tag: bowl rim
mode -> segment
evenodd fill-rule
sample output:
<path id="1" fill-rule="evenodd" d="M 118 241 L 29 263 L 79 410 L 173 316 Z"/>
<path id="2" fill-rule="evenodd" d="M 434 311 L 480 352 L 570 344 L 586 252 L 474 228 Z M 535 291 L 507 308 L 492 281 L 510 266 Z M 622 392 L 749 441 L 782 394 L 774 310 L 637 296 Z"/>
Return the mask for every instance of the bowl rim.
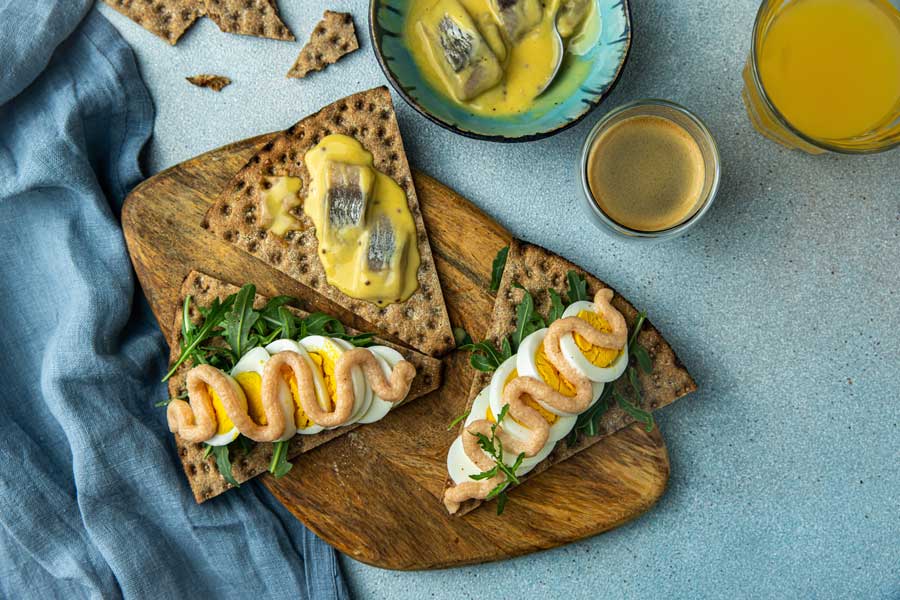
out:
<path id="1" fill-rule="evenodd" d="M 431 113 L 408 93 L 394 76 L 382 54 L 381 41 L 376 34 L 376 7 L 385 0 L 369 0 L 369 24 L 368 31 L 372 48 L 379 66 L 393 89 L 418 113 L 443 128 L 468 138 L 503 143 L 516 143 L 533 141 L 550 137 L 577 125 L 595 109 L 614 89 L 619 82 L 623 71 L 630 55 L 633 33 L 630 0 L 619 0 L 618 4 L 622 6 L 625 12 L 626 28 L 624 52 L 610 84 L 593 101 L 582 100 L 586 107 L 577 117 L 552 130 L 515 137 L 478 133 L 462 129 L 455 125 L 447 122 Z M 394 7 L 387 6 L 395 11 Z M 402 35 L 389 32 L 393 35 Z"/>

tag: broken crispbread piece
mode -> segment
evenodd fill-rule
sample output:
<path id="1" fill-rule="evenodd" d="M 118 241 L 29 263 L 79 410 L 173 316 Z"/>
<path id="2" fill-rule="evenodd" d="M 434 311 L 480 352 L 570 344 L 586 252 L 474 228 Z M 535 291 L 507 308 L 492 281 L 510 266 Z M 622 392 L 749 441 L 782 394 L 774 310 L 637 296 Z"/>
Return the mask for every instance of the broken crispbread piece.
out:
<path id="1" fill-rule="evenodd" d="M 213 457 L 204 457 L 204 444 L 187 442 L 176 435 L 176 446 L 196 502 L 201 503 L 233 487 L 224 480 L 217 468 Z M 222 300 L 229 295 L 237 292 L 239 288 L 210 276 L 193 270 L 186 278 L 182 285 L 179 305 L 183 304 L 185 296 L 191 295 L 191 317 L 196 323 L 200 318 L 199 307 L 209 306 L 216 297 Z M 398 406 L 427 394 L 439 386 L 441 378 L 441 364 L 439 360 L 376 338 L 375 344 L 388 346 L 400 352 L 417 369 L 407 397 Z M 232 456 L 232 472 L 235 479 L 241 483 L 267 471 L 272 457 L 272 443 L 256 443 L 247 455 Z M 319 446 L 356 428 L 360 424 L 354 424 L 309 435 L 297 435 L 291 440 L 288 452 L 289 459 Z M 177 397 L 184 392 L 187 372 L 195 365 L 186 363 L 182 364 L 170 379 L 168 385 L 170 397 Z M 179 356 L 181 344 L 181 308 L 176 312 L 172 339 L 170 343 L 170 362 L 174 362 Z M 258 308 L 264 305 L 268 298 L 257 294 L 253 305 Z M 298 316 L 307 316 L 307 312 L 289 307 Z M 355 334 L 360 332 L 347 328 L 348 333 Z M 217 345 L 218 337 L 209 342 Z"/>
<path id="2" fill-rule="evenodd" d="M 321 20 L 316 26 L 307 43 L 301 51 L 292 67 L 287 74 L 287 78 L 302 78 L 312 71 L 319 71 L 336 62 L 345 55 L 357 50 L 359 46 L 352 17 L 349 13 L 342 13 L 326 10 Z"/>
<path id="3" fill-rule="evenodd" d="M 221 91 L 225 87 L 231 84 L 230 78 L 223 76 L 208 74 L 200 74 L 198 75 L 186 77 L 186 80 L 197 87 L 209 88 L 217 92 Z"/>
<path id="4" fill-rule="evenodd" d="M 394 337 L 429 355 L 439 355 L 454 347 L 453 336 L 435 265 L 389 92 L 384 86 L 338 100 L 299 122 L 266 144 L 237 174 L 207 213 L 203 225 L 218 236 L 235 245 L 359 316 L 372 325 L 375 331 Z M 317 251 L 318 243 L 312 222 L 300 207 L 292 205 L 290 225 L 282 236 L 262 226 L 265 209 L 262 202 L 264 189 L 272 187 L 271 177 L 287 176 L 299 179 L 299 194 L 305 196 L 309 190 L 311 178 L 304 160 L 305 153 L 329 134 L 342 134 L 354 138 L 373 156 L 374 168 L 392 178 L 403 190 L 414 222 L 420 263 L 417 273 L 418 288 L 404 301 L 381 306 L 348 296 L 327 282 Z"/>
<path id="5" fill-rule="evenodd" d="M 254 36 L 285 41 L 294 41 L 294 36 L 280 18 L 276 0 L 206 0 L 206 15 L 216 23 L 223 32 Z"/>
<path id="6" fill-rule="evenodd" d="M 198 19 L 207 15 L 225 32 L 256 36 L 273 39 L 293 41 L 294 36 L 280 18 L 275 0 L 104 0 L 105 3 L 174 46 L 189 27 Z"/>
<path id="7" fill-rule="evenodd" d="M 522 301 L 525 292 L 516 285 L 521 285 L 533 295 L 536 311 L 546 317 L 550 307 L 550 300 L 547 290 L 551 288 L 563 293 L 567 286 L 567 272 L 574 270 L 585 278 L 589 297 L 593 297 L 599 289 L 610 286 L 567 260 L 541 247 L 517 240 L 512 241 L 492 314 L 492 325 L 484 338 L 499 347 L 500 341 L 515 330 L 517 305 Z M 667 342 L 649 321 L 645 320 L 637 340 L 647 350 L 652 362 L 652 371 L 648 374 L 638 369 L 639 380 L 642 390 L 642 409 L 649 411 L 658 409 L 695 390 L 696 384 Z M 615 404 L 600 419 L 597 436 L 587 436 L 579 432 L 574 445 L 568 446 L 565 438 L 559 441 L 551 453 L 532 470 L 518 479 L 525 481 L 599 442 L 604 436 L 612 434 L 634 422 L 633 418 Z M 611 303 L 624 317 L 630 329 L 638 315 L 637 309 L 616 292 Z M 473 378 L 466 410 L 470 410 L 476 397 L 490 382 L 492 373 L 478 371 Z M 463 503 L 455 515 L 463 515 L 483 504 L 482 500 L 472 499 Z M 626 382 L 620 379 L 615 385 L 627 396 Z M 445 483 L 445 491 L 454 485 L 449 476 Z M 461 423 L 460 432 L 466 427 Z"/>

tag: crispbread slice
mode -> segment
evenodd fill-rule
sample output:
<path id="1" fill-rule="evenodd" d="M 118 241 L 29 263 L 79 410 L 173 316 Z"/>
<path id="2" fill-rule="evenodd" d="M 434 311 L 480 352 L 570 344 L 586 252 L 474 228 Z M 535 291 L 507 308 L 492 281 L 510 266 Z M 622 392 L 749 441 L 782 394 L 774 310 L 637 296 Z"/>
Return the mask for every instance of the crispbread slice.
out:
<path id="1" fill-rule="evenodd" d="M 276 0 L 206 0 L 206 13 L 217 25 L 223 32 L 254 36 L 285 41 L 294 41 L 294 36 L 280 18 Z"/>
<path id="2" fill-rule="evenodd" d="M 209 74 L 200 74 L 198 75 L 186 77 L 186 80 L 197 87 L 209 88 L 217 92 L 221 91 L 225 87 L 231 84 L 230 78 L 224 76 Z"/>
<path id="3" fill-rule="evenodd" d="M 312 71 L 319 71 L 336 62 L 345 55 L 357 50 L 359 46 L 352 17 L 349 13 L 342 13 L 326 10 L 321 20 L 316 26 L 307 43 L 301 51 L 291 69 L 287 74 L 287 78 L 302 78 Z"/>
<path id="4" fill-rule="evenodd" d="M 233 487 L 225 481 L 218 471 L 213 457 L 204 458 L 204 444 L 185 441 L 176 435 L 176 446 L 196 502 L 201 503 Z M 183 304 L 184 298 L 191 295 L 191 318 L 196 322 L 201 317 L 197 306 L 209 306 L 215 297 L 222 299 L 238 291 L 237 287 L 200 272 L 192 271 L 185 280 L 182 286 L 179 304 Z M 376 338 L 375 343 L 393 348 L 399 352 L 416 367 L 416 374 L 407 397 L 401 404 L 414 400 L 434 390 L 441 384 L 441 361 L 417 352 Z M 241 483 L 267 471 L 272 455 L 272 443 L 256 443 L 251 451 L 245 456 L 232 456 L 233 474 L 236 480 Z M 289 459 L 302 454 L 354 429 L 360 425 L 354 424 L 311 435 L 296 435 L 291 441 L 288 452 Z M 185 378 L 192 365 L 183 363 L 168 382 L 170 397 L 176 397 L 185 391 Z M 176 312 L 172 339 L 170 343 L 170 364 L 176 360 L 180 352 L 181 332 L 181 309 Z M 261 295 L 257 295 L 254 304 L 257 308 L 264 305 L 267 299 Z M 303 310 L 288 308 L 300 316 L 307 316 Z M 353 334 L 360 332 L 347 328 Z"/>
<path id="5" fill-rule="evenodd" d="M 227 32 L 290 41 L 294 40 L 293 35 L 280 18 L 275 0 L 104 0 L 108 5 L 174 46 L 187 29 L 200 17 L 209 16 L 223 32 Z"/>
<path id="6" fill-rule="evenodd" d="M 453 347 L 453 336 L 429 242 L 389 92 L 384 86 L 338 100 L 299 122 L 268 143 L 241 169 L 206 215 L 203 225 L 219 236 L 363 318 L 379 332 L 393 336 L 429 355 L 440 355 Z M 404 189 L 417 230 L 418 246 L 421 261 L 418 273 L 419 287 L 407 301 L 381 306 L 349 297 L 327 283 L 317 252 L 317 241 L 312 223 L 299 207 L 294 213 L 301 223 L 301 230 L 287 232 L 284 237 L 276 236 L 258 225 L 259 190 L 266 176 L 295 176 L 302 180 L 301 195 L 309 188 L 309 174 L 304 162 L 304 154 L 325 136 L 334 133 L 355 137 L 374 156 L 374 167 L 390 176 Z"/>
<path id="7" fill-rule="evenodd" d="M 194 0 L 104 0 L 105 3 L 143 27 L 171 44 L 175 45 L 183 34 L 195 21 L 206 13 L 205 3 Z"/>
<path id="8" fill-rule="evenodd" d="M 546 289 L 553 288 L 562 294 L 567 288 L 567 272 L 574 270 L 585 277 L 590 298 L 600 289 L 610 286 L 579 267 L 542 247 L 513 239 L 493 310 L 491 327 L 485 338 L 499 346 L 501 340 L 516 329 L 516 308 L 525 293 L 513 284 L 524 286 L 534 297 L 535 309 L 546 317 L 550 307 L 550 300 Z M 637 341 L 647 349 L 652 361 L 652 371 L 649 375 L 638 369 L 644 410 L 658 409 L 695 390 L 696 384 L 667 342 L 650 322 L 645 320 Z M 614 405 L 608 410 L 599 423 L 597 436 L 589 437 L 580 434 L 575 444 L 570 447 L 563 438 L 548 457 L 519 480 L 527 480 L 600 441 L 603 436 L 610 435 L 635 421 L 620 408 Z M 616 292 L 611 304 L 623 314 L 630 328 L 638 316 L 638 310 Z M 489 384 L 492 373 L 478 372 L 472 380 L 467 410 L 471 409 L 476 395 Z M 464 515 L 482 504 L 481 500 L 470 500 L 462 504 L 456 515 Z M 630 395 L 623 381 L 619 381 L 620 390 L 626 397 Z M 445 485 L 445 491 L 454 484 L 448 476 Z M 460 424 L 460 433 L 464 432 L 464 424 Z"/>

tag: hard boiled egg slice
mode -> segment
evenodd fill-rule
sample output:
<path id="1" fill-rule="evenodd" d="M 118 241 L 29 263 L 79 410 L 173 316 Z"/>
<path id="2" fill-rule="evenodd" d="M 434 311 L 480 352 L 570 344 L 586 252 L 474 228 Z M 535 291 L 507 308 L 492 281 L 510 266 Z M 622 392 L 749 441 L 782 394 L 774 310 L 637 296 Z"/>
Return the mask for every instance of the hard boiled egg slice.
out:
<path id="1" fill-rule="evenodd" d="M 320 406 L 327 407 L 323 399 L 328 397 L 324 381 L 321 372 L 312 360 L 304 347 L 294 340 L 283 339 L 275 341 L 266 346 L 266 350 L 272 355 L 286 351 L 295 352 L 302 357 L 311 370 L 315 393 Z M 291 393 L 293 408 L 293 417 L 298 433 L 302 435 L 309 435 L 321 432 L 325 428 L 314 423 L 306 414 L 299 400 L 299 392 L 296 379 L 291 373 L 287 381 Z"/>
<path id="2" fill-rule="evenodd" d="M 370 407 L 374 398 L 374 392 L 365 380 L 365 376 L 361 368 L 355 367 L 353 370 L 354 375 L 359 375 L 364 384 L 364 396 L 361 403 L 359 400 L 359 396 L 355 394 L 355 407 L 350 419 L 349 423 L 356 423 L 363 417 Z M 356 347 L 348 341 L 339 339 L 332 338 L 333 341 L 343 347 L 345 351 Z"/>
<path id="3" fill-rule="evenodd" d="M 404 358 L 401 354 L 392 348 L 384 346 L 372 346 L 368 348 L 372 353 L 381 367 L 385 376 L 389 378 L 393 368 Z M 390 411 L 394 404 L 383 399 L 373 392 L 373 396 L 370 407 L 357 422 L 367 424 L 375 422 L 381 419 Z"/>
<path id="4" fill-rule="evenodd" d="M 217 423 L 216 434 L 204 442 L 212 446 L 224 446 L 235 440 L 240 433 L 226 413 L 222 401 L 212 388 L 207 385 L 207 391 L 211 399 Z M 238 398 L 246 410 L 247 401 L 243 391 L 236 381 L 229 376 L 229 382 L 236 391 Z"/>
<path id="5" fill-rule="evenodd" d="M 254 422 L 261 425 L 267 424 L 267 419 L 262 402 L 262 377 L 265 365 L 271 356 L 263 347 L 256 347 L 247 352 L 237 363 L 231 371 L 231 375 L 237 382 L 243 390 L 247 400 L 249 414 Z M 294 407 L 292 397 L 287 382 L 281 381 L 278 386 L 278 394 L 279 404 L 285 415 L 285 431 L 276 441 L 283 441 L 292 438 L 296 432 L 296 426 L 294 418 Z"/>
<path id="6" fill-rule="evenodd" d="M 454 441 L 448 452 L 447 462 L 448 472 L 452 480 L 457 484 L 472 480 L 470 475 L 475 475 L 481 472 L 464 451 L 462 437 L 458 436 Z M 486 388 L 476 397 L 469 415 L 465 422 L 466 427 L 476 420 L 483 419 L 494 420 L 493 413 L 490 407 L 489 399 L 490 389 Z M 516 474 L 523 475 L 531 470 L 542 460 L 548 456 L 555 446 L 555 441 L 549 441 L 535 457 L 525 457 Z M 504 451 L 503 461 L 511 467 L 515 462 L 517 456 Z M 461 435 L 471 435 L 464 431 Z"/>
<path id="7" fill-rule="evenodd" d="M 561 338 L 560 345 L 561 351 L 570 364 L 590 380 L 596 382 L 610 382 L 619 378 L 626 369 L 628 362 L 628 351 L 627 342 L 624 348 L 620 350 L 604 348 L 592 345 L 579 335 L 569 334 Z M 598 312 L 593 302 L 579 301 L 570 305 L 563 313 L 563 317 L 579 317 L 601 331 L 610 331 L 610 327 L 602 315 Z"/>
<path id="8" fill-rule="evenodd" d="M 499 415 L 505 403 L 502 397 L 504 388 L 513 379 L 522 374 L 517 371 L 517 354 L 505 361 L 495 372 L 489 385 L 489 407 L 492 414 L 488 419 L 492 420 Z M 577 417 L 571 415 L 561 416 L 547 410 L 544 406 L 533 399 L 529 398 L 524 402 L 539 411 L 550 426 L 549 439 L 552 443 L 565 436 L 575 424 Z M 530 435 L 530 430 L 509 415 L 503 421 L 502 426 L 513 436 L 521 440 L 527 439 Z"/>
<path id="9" fill-rule="evenodd" d="M 300 345 L 304 347 L 317 369 L 321 374 L 324 382 L 325 394 L 320 400 L 320 404 L 329 410 L 334 409 L 336 393 L 335 367 L 338 360 L 345 351 L 345 346 L 336 342 L 342 341 L 333 338 L 320 336 L 309 336 L 300 340 Z M 353 422 L 353 416 L 362 413 L 361 409 L 367 401 L 367 387 L 361 369 L 355 367 L 351 372 L 351 377 L 354 394 L 354 405 L 351 411 L 351 418 L 345 425 Z"/>
<path id="10" fill-rule="evenodd" d="M 575 396 L 575 387 L 567 381 L 549 360 L 544 350 L 543 343 L 549 329 L 545 328 L 533 333 L 525 338 L 520 344 L 516 358 L 516 368 L 519 375 L 533 377 L 545 383 L 562 394 L 568 396 Z M 555 408 L 550 405 L 538 400 L 539 405 L 548 412 L 563 417 L 578 416 Z M 603 390 L 603 383 L 592 382 L 592 404 L 597 401 Z"/>

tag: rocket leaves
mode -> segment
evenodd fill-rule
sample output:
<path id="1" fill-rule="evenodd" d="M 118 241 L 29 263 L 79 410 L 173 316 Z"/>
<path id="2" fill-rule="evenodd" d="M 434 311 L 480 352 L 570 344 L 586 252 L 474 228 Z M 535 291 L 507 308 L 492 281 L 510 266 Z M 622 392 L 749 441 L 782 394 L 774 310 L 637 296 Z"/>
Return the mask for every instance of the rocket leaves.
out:
<path id="1" fill-rule="evenodd" d="M 226 341 L 236 356 L 238 360 L 251 348 L 255 346 L 259 338 L 252 333 L 254 325 L 260 317 L 259 313 L 252 308 L 256 292 L 255 286 L 249 283 L 241 288 L 235 296 L 231 311 L 227 312 L 223 320 L 224 336 Z"/>
<path id="2" fill-rule="evenodd" d="M 509 246 L 504 246 L 497 254 L 493 262 L 492 267 L 491 280 L 489 289 L 492 293 L 498 291 L 509 253 Z"/>

